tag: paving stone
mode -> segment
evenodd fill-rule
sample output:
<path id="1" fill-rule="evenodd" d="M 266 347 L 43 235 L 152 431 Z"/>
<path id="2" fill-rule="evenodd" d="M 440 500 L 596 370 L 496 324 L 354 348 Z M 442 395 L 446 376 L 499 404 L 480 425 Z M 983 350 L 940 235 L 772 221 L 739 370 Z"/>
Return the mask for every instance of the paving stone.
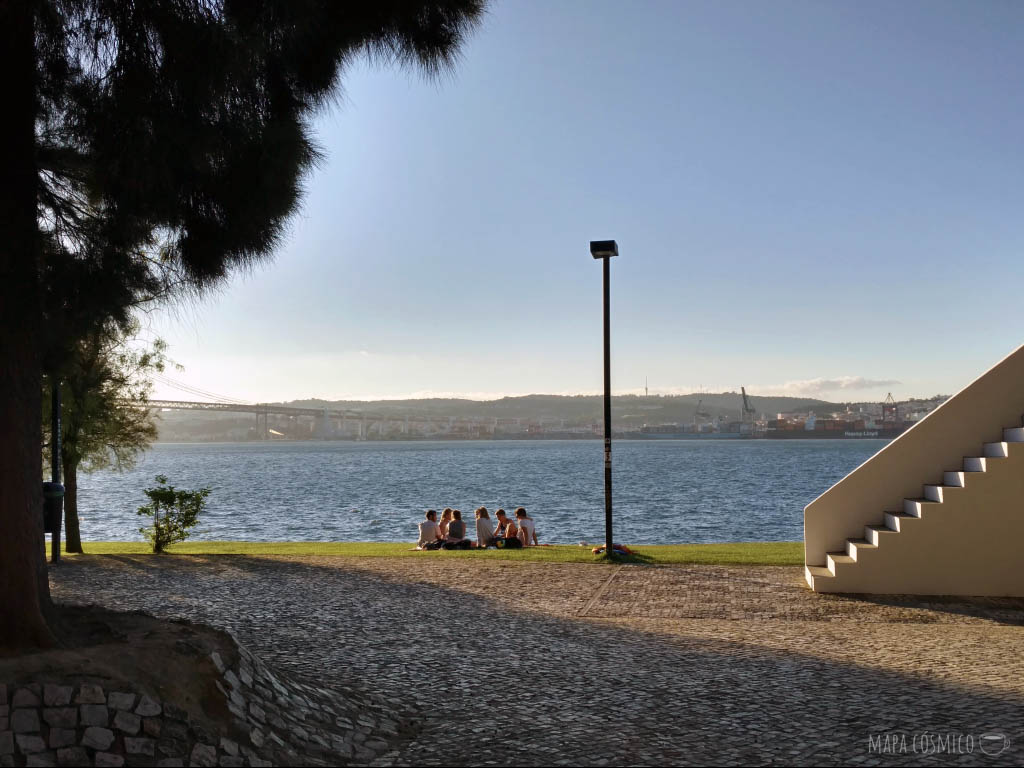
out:
<path id="1" fill-rule="evenodd" d="M 79 708 L 80 723 L 85 726 L 90 726 L 107 727 L 109 724 L 109 708 L 104 704 L 82 704 Z"/>
<path id="2" fill-rule="evenodd" d="M 249 732 L 250 740 L 254 746 L 258 749 L 262 747 L 264 743 L 264 736 L 262 732 L 259 728 L 254 728 Z"/>
<path id="3" fill-rule="evenodd" d="M 217 743 L 217 738 L 204 727 L 197 723 L 193 723 L 190 728 L 192 737 L 197 741 L 202 743 L 213 744 Z"/>
<path id="4" fill-rule="evenodd" d="M 332 749 L 340 756 L 347 759 L 352 757 L 353 753 L 353 748 L 351 744 L 340 738 L 334 737 L 332 740 Z"/>
<path id="5" fill-rule="evenodd" d="M 224 674 L 226 667 L 224 662 L 221 657 L 219 653 L 215 651 L 210 654 L 210 656 L 219 674 Z"/>
<path id="6" fill-rule="evenodd" d="M 6 731 L 0 732 L 0 755 L 14 754 L 14 736 L 13 731 Z"/>
<path id="7" fill-rule="evenodd" d="M 217 765 L 227 768 L 239 768 L 245 765 L 245 759 L 240 756 L 221 755 Z"/>
<path id="8" fill-rule="evenodd" d="M 101 686 L 94 684 L 83 683 L 80 687 L 77 695 L 73 702 L 77 704 L 106 704 L 106 698 Z"/>
<path id="9" fill-rule="evenodd" d="M 233 670 L 229 669 L 224 675 L 225 680 L 228 682 L 233 689 L 237 689 L 241 687 L 241 683 L 239 679 Z"/>
<path id="10" fill-rule="evenodd" d="M 48 738 L 49 748 L 54 749 L 76 745 L 76 730 L 73 728 L 65 728 L 51 727 L 49 730 Z"/>
<path id="11" fill-rule="evenodd" d="M 883 760 L 867 753 L 865 734 L 884 728 L 979 727 L 1006 722 L 1012 743 L 1003 764 L 1024 764 L 1019 702 L 1024 701 L 1024 605 L 1023 601 L 817 595 L 804 587 L 800 567 L 624 566 L 427 559 L 278 558 L 259 559 L 242 569 L 229 561 L 145 563 L 162 590 L 139 590 L 135 566 L 97 557 L 51 572 L 53 596 L 64 603 L 102 599 L 123 609 L 146 610 L 164 618 L 182 616 L 232 631 L 280 673 L 280 681 L 264 680 L 288 712 L 281 720 L 303 720 L 307 735 L 330 742 L 336 762 L 371 761 L 381 765 L 713 764 L 982 766 L 981 756 Z M 503 653 L 528 673 L 523 684 L 490 684 L 465 671 L 491 667 Z M 496 721 L 513 734 L 529 732 L 529 739 L 489 739 Z M 294 764 L 329 763 L 303 746 Z M 170 606 L 159 598 L 170 591 L 182 598 Z M 266 701 L 245 690 L 275 721 Z M 516 600 L 496 598 L 497 585 Z M 325 726 L 317 712 L 333 712 Z M 378 742 L 392 746 L 377 756 Z M 819 748 L 824 733 L 833 745 Z M 465 738 L 451 739 L 453 726 Z"/>
<path id="12" fill-rule="evenodd" d="M 188 752 L 188 743 L 186 740 L 163 737 L 156 742 L 157 752 L 161 755 L 169 757 L 179 756 Z"/>
<path id="13" fill-rule="evenodd" d="M 40 724 L 38 710 L 34 709 L 14 709 L 11 714 L 10 721 L 11 729 L 16 733 L 32 733 L 40 731 Z"/>
<path id="14" fill-rule="evenodd" d="M 118 730 L 131 735 L 138 735 L 141 725 L 141 719 L 138 715 L 125 711 L 118 711 L 114 718 L 113 727 Z"/>
<path id="15" fill-rule="evenodd" d="M 364 748 L 360 748 L 355 751 L 354 758 L 357 762 L 367 763 L 372 761 L 377 757 L 376 753 L 371 750 Z"/>
<path id="16" fill-rule="evenodd" d="M 110 692 L 107 698 L 107 706 L 113 710 L 131 710 L 134 704 L 136 698 L 136 694 L 129 692 Z"/>
<path id="17" fill-rule="evenodd" d="M 71 700 L 74 690 L 73 686 L 67 686 L 51 684 L 45 684 L 43 688 L 43 698 L 44 704 L 48 707 L 64 707 L 71 703 Z"/>
<path id="18" fill-rule="evenodd" d="M 46 708 L 42 710 L 42 716 L 44 721 L 52 727 L 63 728 L 74 728 L 78 722 L 78 708 L 74 707 L 62 707 L 60 708 Z"/>
<path id="19" fill-rule="evenodd" d="M 135 714 L 144 717 L 151 717 L 159 715 L 164 709 L 160 703 L 145 695 L 143 695 L 140 700 L 138 705 L 135 710 Z M 181 720 L 187 720 L 187 714 L 182 710 L 178 710 L 174 708 L 177 712 L 173 715 L 169 710 L 166 714 L 170 717 L 174 717 Z M 178 717 L 176 713 L 180 713 L 182 716 Z"/>
<path id="20" fill-rule="evenodd" d="M 15 739 L 18 750 L 23 754 L 28 754 L 46 751 L 47 747 L 45 742 L 41 736 L 33 734 L 15 734 Z"/>
<path id="21" fill-rule="evenodd" d="M 143 731 L 147 736 L 158 737 L 161 735 L 161 719 L 154 717 L 147 717 L 142 720 Z"/>
<path id="22" fill-rule="evenodd" d="M 219 748 L 230 756 L 237 756 L 239 753 L 239 745 L 234 741 L 225 737 L 220 737 Z"/>
<path id="23" fill-rule="evenodd" d="M 87 727 L 84 732 L 80 743 L 83 746 L 102 751 L 108 749 L 114 741 L 115 737 L 113 732 L 107 728 L 97 727 Z"/>
<path id="24" fill-rule="evenodd" d="M 163 722 L 161 727 L 162 731 L 162 735 L 166 738 L 181 740 L 187 740 L 189 737 L 189 730 L 188 725 L 179 721 L 168 720 Z"/>
<path id="25" fill-rule="evenodd" d="M 96 753 L 94 757 L 94 765 L 98 768 L 119 768 L 125 764 L 125 759 L 120 755 L 102 751 Z"/>
<path id="26" fill-rule="evenodd" d="M 190 755 L 189 761 L 191 766 L 200 766 L 203 768 L 214 768 L 217 764 L 217 752 L 215 747 L 211 745 L 196 743 L 193 748 Z"/>
<path id="27" fill-rule="evenodd" d="M 52 752 L 43 752 L 28 755 L 25 764 L 27 768 L 56 768 L 57 764 L 56 754 Z"/>
<path id="28" fill-rule="evenodd" d="M 157 768 L 183 768 L 184 762 L 182 758 L 176 757 L 164 758 L 157 761 L 156 764 Z"/>
<path id="29" fill-rule="evenodd" d="M 87 766 L 90 764 L 87 752 L 83 747 L 70 747 L 56 750 L 57 762 L 59 766 L 70 766 L 74 767 L 83 766 Z"/>
<path id="30" fill-rule="evenodd" d="M 273 764 L 272 762 L 253 756 L 247 758 L 249 765 L 255 768 L 270 768 Z"/>
<path id="31" fill-rule="evenodd" d="M 10 706 L 14 709 L 21 707 L 37 707 L 42 704 L 41 697 L 35 692 L 28 687 L 23 687 L 15 690 Z"/>
<path id="32" fill-rule="evenodd" d="M 155 742 L 152 738 L 126 736 L 124 739 L 124 745 L 126 754 L 133 755 L 140 755 L 155 756 Z"/>

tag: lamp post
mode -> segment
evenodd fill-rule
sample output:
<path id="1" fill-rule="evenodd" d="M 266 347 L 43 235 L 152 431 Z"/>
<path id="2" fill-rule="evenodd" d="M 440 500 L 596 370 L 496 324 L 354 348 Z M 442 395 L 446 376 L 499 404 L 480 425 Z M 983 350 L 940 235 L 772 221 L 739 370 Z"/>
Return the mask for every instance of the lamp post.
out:
<path id="1" fill-rule="evenodd" d="M 63 513 L 63 498 L 65 489 L 61 482 L 61 401 L 59 376 L 55 373 L 51 373 L 51 482 L 43 484 L 44 506 L 44 532 L 50 532 L 52 536 L 51 545 L 51 561 L 55 564 L 60 562 L 61 525 Z"/>
<path id="2" fill-rule="evenodd" d="M 613 240 L 590 242 L 590 250 L 594 259 L 603 259 L 603 324 L 604 364 L 604 465 L 605 487 L 605 526 L 606 538 L 605 553 L 607 557 L 614 557 L 613 540 L 612 485 L 611 445 L 612 441 L 611 410 L 610 363 L 610 292 L 609 288 L 610 258 L 618 255 L 617 243 Z"/>

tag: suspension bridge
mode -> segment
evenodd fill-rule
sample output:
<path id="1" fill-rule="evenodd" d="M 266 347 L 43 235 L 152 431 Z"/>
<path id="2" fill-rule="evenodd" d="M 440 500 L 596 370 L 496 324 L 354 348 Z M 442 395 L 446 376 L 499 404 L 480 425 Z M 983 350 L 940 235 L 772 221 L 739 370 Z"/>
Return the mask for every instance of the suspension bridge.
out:
<path id="1" fill-rule="evenodd" d="M 280 436 L 305 436 L 322 439 L 344 438 L 360 440 L 396 436 L 493 435 L 498 426 L 499 419 L 485 421 L 447 417 L 413 416 L 406 415 L 398 417 L 354 408 L 302 407 L 265 403 L 254 403 L 221 395 L 178 382 L 173 379 L 157 374 L 154 378 L 161 384 L 206 400 L 152 399 L 147 401 L 146 407 L 155 410 L 177 410 L 251 414 L 255 415 L 255 430 L 257 439 L 269 439 Z M 271 417 L 275 417 L 272 428 Z"/>

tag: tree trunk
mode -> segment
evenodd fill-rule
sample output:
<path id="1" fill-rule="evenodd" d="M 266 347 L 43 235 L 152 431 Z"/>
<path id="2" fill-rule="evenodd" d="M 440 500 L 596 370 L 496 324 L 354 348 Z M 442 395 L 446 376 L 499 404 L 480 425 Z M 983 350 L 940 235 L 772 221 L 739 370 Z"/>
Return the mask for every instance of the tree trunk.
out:
<path id="1" fill-rule="evenodd" d="M 70 553 L 83 553 L 80 535 L 80 526 L 77 505 L 77 474 L 78 460 L 66 456 L 63 462 L 65 494 L 64 499 L 66 551 Z"/>
<path id="2" fill-rule="evenodd" d="M 0 0 L 0 67 L 5 114 L 0 123 L 0 281 L 0 531 L 0 648 L 48 647 L 56 643 L 46 618 L 52 611 L 46 569 L 42 514 L 42 427 L 40 329 L 43 321 L 39 280 L 40 253 L 36 217 L 35 119 L 34 3 Z"/>

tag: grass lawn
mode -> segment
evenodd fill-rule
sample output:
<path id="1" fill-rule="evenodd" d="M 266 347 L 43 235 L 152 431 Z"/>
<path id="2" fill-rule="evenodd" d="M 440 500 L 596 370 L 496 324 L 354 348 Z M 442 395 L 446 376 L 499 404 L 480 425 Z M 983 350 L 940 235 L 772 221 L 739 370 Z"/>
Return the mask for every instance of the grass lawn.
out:
<path id="1" fill-rule="evenodd" d="M 590 547 L 570 546 L 539 547 L 522 550 L 412 551 L 413 543 L 336 542 L 238 542 L 224 541 L 178 543 L 168 549 L 168 555 L 232 555 L 265 556 L 281 555 L 371 557 L 473 558 L 484 560 L 513 560 L 537 562 L 597 562 L 604 559 L 592 554 Z M 756 542 L 746 543 L 667 545 L 634 547 L 635 557 L 621 558 L 622 562 L 658 564 L 779 565 L 803 565 L 803 544 L 799 542 Z M 141 542 L 83 542 L 86 555 L 150 554 L 149 544 Z"/>

